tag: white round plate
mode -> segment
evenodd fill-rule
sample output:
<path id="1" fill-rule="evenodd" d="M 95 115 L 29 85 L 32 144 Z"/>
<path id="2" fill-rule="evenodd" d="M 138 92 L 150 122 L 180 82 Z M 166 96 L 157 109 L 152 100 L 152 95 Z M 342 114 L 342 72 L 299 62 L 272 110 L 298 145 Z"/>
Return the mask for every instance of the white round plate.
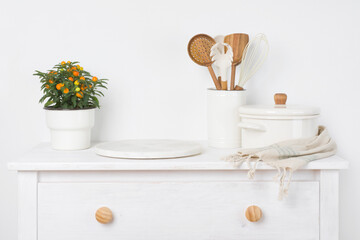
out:
<path id="1" fill-rule="evenodd" d="M 200 154 L 202 150 L 200 144 L 195 142 L 188 141 L 174 140 L 122 140 L 120 141 L 103 143 L 99 144 L 95 147 L 95 151 L 98 155 L 115 158 L 138 159 L 155 159 L 176 158 L 190 156 Z"/>

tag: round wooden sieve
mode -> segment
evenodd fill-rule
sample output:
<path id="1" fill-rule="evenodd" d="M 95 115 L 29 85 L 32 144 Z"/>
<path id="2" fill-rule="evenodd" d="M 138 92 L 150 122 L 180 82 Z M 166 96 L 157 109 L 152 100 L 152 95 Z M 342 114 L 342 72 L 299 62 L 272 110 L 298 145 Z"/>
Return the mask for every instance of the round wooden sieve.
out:
<path id="1" fill-rule="evenodd" d="M 216 76 L 212 67 L 212 62 L 210 54 L 211 50 L 211 47 L 216 43 L 214 39 L 211 37 L 205 34 L 198 34 L 191 38 L 191 39 L 188 44 L 188 53 L 191 59 L 196 63 L 202 66 L 207 66 L 210 73 L 214 83 L 216 87 L 216 89 L 220 90 L 221 86 Z"/>

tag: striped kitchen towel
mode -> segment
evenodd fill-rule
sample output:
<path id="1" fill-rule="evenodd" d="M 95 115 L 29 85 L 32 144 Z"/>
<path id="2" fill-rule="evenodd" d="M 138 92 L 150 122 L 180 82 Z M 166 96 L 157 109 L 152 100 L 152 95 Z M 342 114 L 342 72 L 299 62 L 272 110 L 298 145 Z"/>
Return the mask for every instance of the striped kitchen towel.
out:
<path id="1" fill-rule="evenodd" d="M 267 146 L 262 148 L 242 149 L 236 154 L 225 157 L 225 160 L 233 163 L 235 167 L 238 167 L 245 162 L 249 167 L 248 177 L 253 179 L 258 162 L 262 162 L 278 170 L 278 174 L 274 177 L 279 183 L 280 187 L 279 194 L 279 199 L 283 199 L 283 196 L 287 195 L 289 186 L 293 172 L 312 161 L 335 155 L 337 148 L 336 144 L 329 134 L 327 129 L 323 126 L 319 126 L 319 130 L 317 135 L 310 138 L 288 140 Z"/>

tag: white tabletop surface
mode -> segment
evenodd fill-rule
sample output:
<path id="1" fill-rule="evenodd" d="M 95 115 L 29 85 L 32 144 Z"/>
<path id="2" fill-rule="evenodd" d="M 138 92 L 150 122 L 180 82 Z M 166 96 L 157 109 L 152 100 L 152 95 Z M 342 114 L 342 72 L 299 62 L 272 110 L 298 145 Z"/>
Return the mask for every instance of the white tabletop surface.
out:
<path id="1" fill-rule="evenodd" d="M 221 160 L 227 156 L 236 153 L 237 149 L 222 149 L 208 148 L 206 142 L 202 141 L 202 153 L 198 155 L 181 158 L 150 160 L 122 159 L 103 157 L 96 154 L 94 150 L 94 146 L 88 149 L 79 151 L 60 151 L 52 150 L 49 143 L 42 143 L 27 153 L 20 159 L 14 162 L 9 162 L 7 167 L 11 170 L 24 171 L 98 171 L 109 170 L 113 171 L 118 170 L 238 170 L 240 169 L 245 170 L 249 169 L 245 163 L 239 168 L 235 168 L 231 163 Z M 348 168 L 348 162 L 336 155 L 331 157 L 311 162 L 303 169 L 344 169 Z M 274 169 L 264 164 L 259 163 L 256 169 Z"/>

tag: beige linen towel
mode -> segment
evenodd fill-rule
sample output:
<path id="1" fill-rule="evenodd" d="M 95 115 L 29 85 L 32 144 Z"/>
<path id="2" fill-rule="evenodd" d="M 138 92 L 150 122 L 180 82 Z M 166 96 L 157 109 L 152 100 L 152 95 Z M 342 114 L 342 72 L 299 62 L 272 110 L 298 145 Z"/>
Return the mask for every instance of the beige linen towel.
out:
<path id="1" fill-rule="evenodd" d="M 243 163 L 247 163 L 250 169 L 248 173 L 249 178 L 253 178 L 256 168 L 257 163 L 260 161 L 278 170 L 278 175 L 274 177 L 279 183 L 280 187 L 279 194 L 279 199 L 282 199 L 285 194 L 286 196 L 293 172 L 307 164 L 309 162 L 334 155 L 337 149 L 336 144 L 333 139 L 329 136 L 328 130 L 323 126 L 319 126 L 319 130 L 317 136 L 309 138 L 289 140 L 281 142 L 262 148 L 242 149 L 236 154 L 226 157 L 225 160 L 233 163 L 235 167 L 239 167 Z M 286 185 L 283 183 L 288 176 L 288 180 Z"/>

